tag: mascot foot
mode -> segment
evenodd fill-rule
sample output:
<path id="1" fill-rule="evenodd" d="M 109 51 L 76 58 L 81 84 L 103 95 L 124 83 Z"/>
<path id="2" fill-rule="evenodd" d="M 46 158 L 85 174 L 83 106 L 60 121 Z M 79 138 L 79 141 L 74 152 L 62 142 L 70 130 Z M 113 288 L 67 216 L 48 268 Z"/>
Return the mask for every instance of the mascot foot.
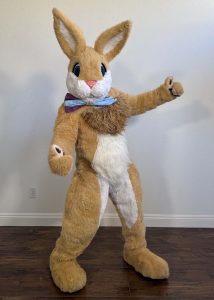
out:
<path id="1" fill-rule="evenodd" d="M 145 277 L 147 277 L 153 279 L 165 279 L 169 277 L 169 270 L 168 263 L 160 257 L 151 252 L 149 249 L 145 248 L 137 250 L 131 251 L 133 250 L 124 250 L 124 260 L 129 264 L 134 267 L 135 270 L 140 273 Z"/>
<path id="2" fill-rule="evenodd" d="M 71 293 L 77 291 L 81 289 L 85 286 L 86 282 L 86 274 L 84 270 L 79 265 L 76 260 L 66 261 L 58 261 L 50 256 L 50 268 L 53 280 L 57 287 L 62 291 Z"/>

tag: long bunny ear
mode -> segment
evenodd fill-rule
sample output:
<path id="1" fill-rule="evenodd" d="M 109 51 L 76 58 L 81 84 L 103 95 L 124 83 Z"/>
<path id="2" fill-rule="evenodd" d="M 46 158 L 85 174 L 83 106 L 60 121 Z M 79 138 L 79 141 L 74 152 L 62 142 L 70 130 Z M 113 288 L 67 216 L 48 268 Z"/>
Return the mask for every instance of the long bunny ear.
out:
<path id="1" fill-rule="evenodd" d="M 57 39 L 64 53 L 70 58 L 76 53 L 82 51 L 86 48 L 86 44 L 85 39 L 81 31 L 76 24 L 72 22 L 59 11 L 59 10 L 55 8 L 53 9 L 54 23 L 54 28 Z"/>
<path id="2" fill-rule="evenodd" d="M 94 49 L 101 54 L 104 54 L 107 60 L 110 61 L 121 51 L 125 44 L 128 38 L 131 27 L 131 22 L 129 21 L 125 21 L 103 32 L 97 39 L 95 43 Z"/>

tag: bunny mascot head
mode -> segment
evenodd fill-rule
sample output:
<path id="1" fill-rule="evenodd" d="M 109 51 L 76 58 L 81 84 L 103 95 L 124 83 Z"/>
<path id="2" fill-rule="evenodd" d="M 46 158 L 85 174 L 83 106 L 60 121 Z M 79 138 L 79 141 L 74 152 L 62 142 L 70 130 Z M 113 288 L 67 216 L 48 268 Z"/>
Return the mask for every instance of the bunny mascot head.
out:
<path id="1" fill-rule="evenodd" d="M 129 156 L 124 133 L 126 122 L 129 117 L 143 113 L 175 98 L 183 93 L 182 85 L 169 76 L 161 86 L 151 91 L 133 96 L 111 87 L 112 82 L 109 64 L 114 57 L 121 51 L 127 40 L 132 24 L 127 20 L 103 32 L 97 39 L 93 48 L 86 46 L 85 38 L 79 28 L 59 11 L 54 8 L 54 28 L 59 44 L 69 60 L 67 83 L 68 92 L 59 110 L 49 151 L 49 164 L 53 173 L 60 175 L 67 175 L 71 169 L 73 160 L 72 155 L 75 148 L 76 152 L 76 170 L 67 194 L 65 209 L 61 233 L 50 256 L 50 267 L 52 276 L 55 283 L 62 291 L 71 293 L 84 287 L 86 283 L 86 274 L 76 260 L 90 243 L 99 227 L 109 196 L 116 207 L 123 227 L 124 245 L 123 257 L 126 262 L 134 267 L 136 271 L 147 277 L 154 279 L 161 279 L 169 277 L 169 270 L 167 262 L 149 250 L 145 238 L 145 229 L 143 220 L 141 184 L 138 172 Z"/>

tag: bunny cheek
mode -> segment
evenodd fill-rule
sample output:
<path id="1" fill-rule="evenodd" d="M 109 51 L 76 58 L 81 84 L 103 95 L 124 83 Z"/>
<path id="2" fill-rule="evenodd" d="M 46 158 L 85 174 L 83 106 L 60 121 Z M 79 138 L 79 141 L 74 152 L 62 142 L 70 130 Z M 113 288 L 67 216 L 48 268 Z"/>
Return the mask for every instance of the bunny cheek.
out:
<path id="1" fill-rule="evenodd" d="M 112 82 L 111 74 L 112 73 L 108 70 L 103 78 L 103 79 L 97 81 L 97 82 L 92 89 L 88 86 L 84 80 L 79 80 L 77 76 L 75 76 L 72 72 L 68 72 L 66 83 L 69 94 L 70 93 L 74 96 L 83 100 L 91 97 L 98 98 L 106 97 L 108 94 L 110 90 Z"/>
<path id="2" fill-rule="evenodd" d="M 82 99 L 86 98 L 90 96 L 91 91 L 90 87 L 86 84 L 84 80 L 79 80 L 77 76 L 75 76 L 72 72 L 68 72 L 66 82 L 67 88 L 69 93 L 70 93 L 74 96 L 78 98 Z"/>

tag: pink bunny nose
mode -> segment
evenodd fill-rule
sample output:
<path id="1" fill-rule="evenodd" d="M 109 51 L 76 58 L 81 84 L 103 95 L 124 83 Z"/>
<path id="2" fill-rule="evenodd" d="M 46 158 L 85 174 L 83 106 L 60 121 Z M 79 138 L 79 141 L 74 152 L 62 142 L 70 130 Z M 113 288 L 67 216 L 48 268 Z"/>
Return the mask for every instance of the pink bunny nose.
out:
<path id="1" fill-rule="evenodd" d="M 88 80 L 86 81 L 85 81 L 87 85 L 91 88 L 93 88 L 93 87 L 96 83 L 98 81 L 94 80 Z"/>

